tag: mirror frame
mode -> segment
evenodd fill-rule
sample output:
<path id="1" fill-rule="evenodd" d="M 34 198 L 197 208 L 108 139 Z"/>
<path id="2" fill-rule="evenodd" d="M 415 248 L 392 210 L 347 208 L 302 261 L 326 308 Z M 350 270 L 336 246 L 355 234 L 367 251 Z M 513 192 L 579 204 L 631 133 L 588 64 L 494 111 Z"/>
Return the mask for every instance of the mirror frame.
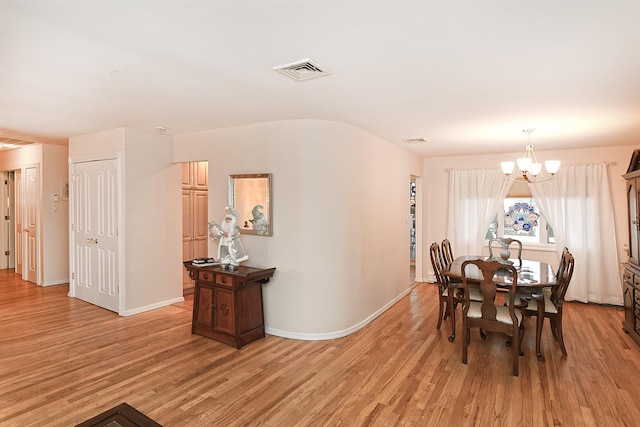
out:
<path id="1" fill-rule="evenodd" d="M 237 210 L 238 214 L 237 220 L 237 224 L 240 229 L 241 234 L 250 234 L 264 236 L 273 236 L 273 211 L 271 189 L 271 173 L 263 173 L 261 174 L 235 174 L 229 175 L 228 181 L 229 205 Z M 239 193 L 243 190 L 241 182 L 247 179 L 266 179 L 265 195 L 249 195 L 243 194 L 239 197 Z M 257 231 L 251 228 L 245 226 L 253 219 L 252 210 L 255 205 L 261 205 L 264 207 L 262 211 L 267 217 L 268 225 L 266 231 Z M 247 206 L 236 206 L 236 200 L 248 199 Z"/>

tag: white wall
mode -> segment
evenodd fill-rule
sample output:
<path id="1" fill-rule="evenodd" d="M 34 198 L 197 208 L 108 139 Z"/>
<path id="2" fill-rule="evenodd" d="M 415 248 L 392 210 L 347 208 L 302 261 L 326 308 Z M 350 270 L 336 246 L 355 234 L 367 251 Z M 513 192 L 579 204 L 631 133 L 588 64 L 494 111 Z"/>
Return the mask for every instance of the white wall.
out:
<path id="1" fill-rule="evenodd" d="M 209 160 L 209 218 L 218 222 L 222 219 L 228 199 L 228 175 L 243 173 L 273 173 L 273 237 L 242 235 L 241 239 L 250 257 L 246 265 L 263 268 L 277 267 L 274 278 L 264 286 L 265 322 L 268 333 L 303 339 L 318 339 L 342 336 L 360 328 L 409 291 L 409 183 L 412 175 L 421 176 L 420 158 L 358 128 L 341 123 L 317 120 L 291 120 L 224 129 L 174 137 L 173 160 L 177 162 Z M 216 254 L 217 242 L 210 242 L 209 255 Z"/>
<path id="2" fill-rule="evenodd" d="M 162 135 L 122 128 L 69 138 L 69 157 L 86 159 L 107 154 L 121 153 L 124 163 L 122 173 L 122 228 L 118 231 L 124 236 L 122 267 L 124 271 L 124 306 L 120 312 L 125 315 L 135 314 L 182 300 L 181 234 L 181 166 L 170 163 L 171 137 Z"/>
<path id="3" fill-rule="evenodd" d="M 48 144 L 44 144 L 42 148 L 42 165 L 40 173 L 41 183 L 40 205 L 42 222 L 43 239 L 41 239 L 42 249 L 42 276 L 44 285 L 66 284 L 69 280 L 69 261 L 68 257 L 69 239 L 69 200 L 62 200 L 63 185 L 68 182 L 68 147 Z M 59 202 L 54 201 L 53 195 L 58 195 Z"/>
<path id="4" fill-rule="evenodd" d="M 181 170 L 180 165 L 170 163 L 171 137 L 127 129 L 125 139 L 124 195 L 125 251 L 125 276 L 126 280 L 125 303 L 125 314 L 131 314 L 182 300 L 182 252 Z"/>
<path id="5" fill-rule="evenodd" d="M 424 173 L 424 220 L 423 240 L 428 252 L 428 246 L 433 242 L 440 242 L 446 237 L 447 225 L 448 195 L 448 186 L 449 174 L 446 169 L 498 168 L 501 161 L 514 159 L 521 156 L 522 152 L 490 155 L 483 155 L 430 158 L 423 159 Z M 619 261 L 623 262 L 628 257 L 623 247 L 628 241 L 625 180 L 621 177 L 626 171 L 635 146 L 617 146 L 613 147 L 589 148 L 569 150 L 535 151 L 539 160 L 550 159 L 559 159 L 565 164 L 583 164 L 609 161 L 614 162 L 607 170 L 614 207 L 615 225 Z M 558 257 L 554 252 L 525 251 L 524 256 L 557 265 Z M 432 276 L 433 271 L 429 258 L 425 257 L 423 261 L 423 270 Z"/>
<path id="6" fill-rule="evenodd" d="M 39 196 L 39 209 L 40 263 L 38 270 L 38 284 L 44 286 L 68 283 L 68 201 L 53 202 L 52 194 L 61 194 L 62 186 L 68 179 L 67 147 L 48 144 L 30 144 L 18 149 L 3 152 L 0 156 L 0 170 L 6 171 L 13 170 L 19 170 L 26 166 L 38 166 L 40 179 Z"/>

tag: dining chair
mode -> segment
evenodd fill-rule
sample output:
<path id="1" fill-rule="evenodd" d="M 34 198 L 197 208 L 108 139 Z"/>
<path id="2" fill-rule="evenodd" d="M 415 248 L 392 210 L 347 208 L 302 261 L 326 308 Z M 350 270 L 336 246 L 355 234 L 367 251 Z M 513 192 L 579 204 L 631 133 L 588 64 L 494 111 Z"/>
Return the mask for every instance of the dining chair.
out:
<path id="1" fill-rule="evenodd" d="M 489 239 L 489 256 L 494 258 L 493 251 L 493 243 L 496 242 L 500 245 L 500 252 L 499 254 L 502 259 L 507 259 L 512 258 L 510 247 L 513 245 L 515 245 L 516 252 L 520 267 L 522 264 L 522 242 L 516 239 L 501 237 L 497 237 Z"/>
<path id="2" fill-rule="evenodd" d="M 451 286 L 448 276 L 443 274 L 446 269 L 441 252 L 440 246 L 435 242 L 430 245 L 430 257 L 437 285 L 438 285 L 439 303 L 439 314 L 438 318 L 437 329 L 440 329 L 443 319 L 446 319 L 450 313 L 452 317 L 452 334 L 449 338 L 450 341 L 453 341 L 455 330 L 455 315 L 456 297 L 452 298 L 453 303 L 453 307 L 449 307 L 449 292 L 454 292 L 454 286 Z"/>
<path id="3" fill-rule="evenodd" d="M 444 273 L 448 268 L 451 263 L 447 263 L 442 247 L 436 243 L 432 243 L 430 247 L 430 254 L 433 270 L 439 290 L 439 313 L 437 329 L 440 329 L 443 320 L 447 319 L 451 315 L 451 333 L 448 339 L 452 343 L 455 338 L 456 323 L 455 313 L 458 302 L 462 299 L 457 291 L 460 280 L 453 280 Z M 471 286 L 469 290 L 470 294 L 470 299 L 476 301 L 482 301 L 482 295 L 477 287 Z M 451 300 L 449 298 L 449 292 L 452 292 Z M 481 336 L 484 336 L 481 331 Z"/>
<path id="4" fill-rule="evenodd" d="M 452 249 L 450 241 L 448 239 L 444 239 L 441 244 L 441 248 L 442 254 L 447 266 L 449 265 L 453 262 L 454 258 Z"/>
<path id="5" fill-rule="evenodd" d="M 544 295 L 544 317 L 549 319 L 552 333 L 554 340 L 559 342 L 563 356 L 568 357 L 563 338 L 563 329 L 562 325 L 563 319 L 563 306 L 564 298 L 572 277 L 575 261 L 573 256 L 566 247 L 566 253 L 564 250 L 556 276 L 557 283 L 551 289 L 550 296 Z M 527 301 L 528 304 L 524 311 L 525 316 L 537 316 L 538 303 L 532 299 Z"/>
<path id="6" fill-rule="evenodd" d="M 562 253 L 558 267 L 556 274 L 556 277 L 560 277 L 561 271 L 566 262 L 566 258 L 568 254 L 570 254 L 569 248 L 565 247 L 564 246 Z"/>
<path id="7" fill-rule="evenodd" d="M 443 259 L 444 264 L 447 268 L 450 266 L 454 259 L 453 253 L 450 241 L 448 239 L 444 239 L 441 244 L 441 252 Z M 456 278 L 449 278 L 450 282 L 453 283 L 459 284 L 461 280 Z"/>
<path id="8" fill-rule="evenodd" d="M 516 307 L 515 300 L 515 293 L 517 286 L 518 274 L 515 267 L 501 263 L 495 260 L 480 260 L 466 260 L 462 265 L 462 282 L 460 286 L 462 293 L 462 319 L 464 335 L 462 341 L 462 363 L 467 364 L 468 345 L 470 341 L 470 328 L 476 327 L 483 331 L 489 331 L 503 333 L 515 341 L 511 346 L 513 354 L 513 375 L 518 377 L 518 365 L 524 328 L 522 308 L 527 302 L 523 300 L 521 304 Z M 509 305 L 496 304 L 497 285 L 492 279 L 499 269 L 501 275 L 508 277 L 511 283 L 508 289 L 508 295 Z M 471 281 L 468 278 L 474 268 L 480 271 L 482 277 L 479 288 L 483 298 L 482 302 L 471 300 L 469 291 L 470 281 L 478 282 L 477 272 Z"/>

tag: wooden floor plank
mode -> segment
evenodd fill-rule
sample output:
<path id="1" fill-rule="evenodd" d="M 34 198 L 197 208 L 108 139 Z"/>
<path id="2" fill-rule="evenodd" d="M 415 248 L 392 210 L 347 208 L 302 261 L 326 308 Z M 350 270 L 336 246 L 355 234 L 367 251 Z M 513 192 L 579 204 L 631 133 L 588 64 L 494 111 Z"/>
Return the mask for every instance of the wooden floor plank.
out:
<path id="1" fill-rule="evenodd" d="M 525 356 L 520 358 L 520 377 L 511 376 L 511 352 L 502 336 L 492 333 L 485 341 L 472 331 L 468 364 L 461 364 L 460 328 L 455 343 L 449 343 L 447 323 L 437 331 L 437 287 L 419 282 L 408 295 L 363 329 L 339 340 L 301 341 L 268 336 L 239 350 L 207 338 L 190 334 L 192 300 L 126 318 L 67 296 L 68 286 L 38 287 L 5 270 L 0 270 L 0 426 L 72 426 L 125 401 L 164 426 L 366 426 L 514 426 L 545 426 L 636 425 L 640 417 L 640 400 L 633 380 L 640 377 L 640 348 L 622 330 L 623 311 L 615 307 L 566 303 L 564 329 L 568 358 L 563 358 L 546 322 L 542 342 L 547 361 L 539 363 L 535 354 L 535 318 L 526 319 Z"/>

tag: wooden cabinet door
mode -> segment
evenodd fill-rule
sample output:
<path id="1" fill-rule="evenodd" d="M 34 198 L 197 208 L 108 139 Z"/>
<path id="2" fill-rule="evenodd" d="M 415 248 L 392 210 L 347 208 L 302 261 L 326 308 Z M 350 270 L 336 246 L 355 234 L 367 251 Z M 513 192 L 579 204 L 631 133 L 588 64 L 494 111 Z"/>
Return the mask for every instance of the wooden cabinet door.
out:
<path id="1" fill-rule="evenodd" d="M 182 163 L 182 187 L 185 189 L 190 189 L 192 185 L 192 174 L 193 176 L 192 170 L 193 168 L 192 163 Z"/>
<path id="2" fill-rule="evenodd" d="M 201 161 L 199 162 L 182 163 L 182 187 L 185 189 L 189 189 L 208 190 L 208 161 Z"/>
<path id="3" fill-rule="evenodd" d="M 640 321 L 638 317 L 640 314 L 640 275 L 634 274 L 632 294 L 632 313 L 633 321 L 632 326 L 637 334 L 640 334 Z"/>
<path id="4" fill-rule="evenodd" d="M 625 268 L 624 273 L 623 279 L 624 295 L 624 300 L 625 320 L 628 324 L 630 329 L 633 329 L 635 327 L 634 323 L 634 298 L 635 296 L 633 290 L 634 274 L 629 270 Z"/>
<path id="5" fill-rule="evenodd" d="M 192 162 L 192 188 L 202 190 L 208 190 L 208 161 L 201 161 L 199 162 Z"/>
<path id="6" fill-rule="evenodd" d="M 193 260 L 196 256 L 194 252 L 193 227 L 192 202 L 192 190 L 182 190 L 182 261 L 188 261 Z M 184 268 L 182 281 L 183 285 L 183 289 L 187 289 L 193 287 L 193 283 L 189 276 L 189 272 Z"/>
<path id="7" fill-rule="evenodd" d="M 638 205 L 639 200 L 638 195 L 640 180 L 631 180 L 627 182 L 628 213 L 629 215 L 629 252 L 630 262 L 638 264 L 640 259 L 639 254 L 640 230 L 640 219 Z"/>
<path id="8" fill-rule="evenodd" d="M 236 331 L 235 326 L 235 316 L 234 293 L 233 289 L 227 289 L 218 287 L 214 287 L 214 304 L 213 308 L 214 312 L 213 325 L 214 330 L 232 335 L 235 335 Z"/>
<path id="9" fill-rule="evenodd" d="M 196 296 L 197 300 L 195 303 L 197 307 L 193 307 L 196 311 L 195 321 L 200 324 L 209 328 L 213 327 L 214 322 L 213 318 L 214 302 L 214 287 L 200 283 L 198 287 L 198 293 Z"/>
<path id="10" fill-rule="evenodd" d="M 208 162 L 191 162 L 182 164 L 182 223 L 183 261 L 188 261 L 195 258 L 208 257 Z M 186 269 L 183 274 L 183 291 L 194 287 Z"/>
<path id="11" fill-rule="evenodd" d="M 208 257 L 208 191 L 194 190 L 192 197 L 192 206 L 191 215 L 193 243 L 194 241 L 193 251 L 193 258 L 204 257 Z"/>

